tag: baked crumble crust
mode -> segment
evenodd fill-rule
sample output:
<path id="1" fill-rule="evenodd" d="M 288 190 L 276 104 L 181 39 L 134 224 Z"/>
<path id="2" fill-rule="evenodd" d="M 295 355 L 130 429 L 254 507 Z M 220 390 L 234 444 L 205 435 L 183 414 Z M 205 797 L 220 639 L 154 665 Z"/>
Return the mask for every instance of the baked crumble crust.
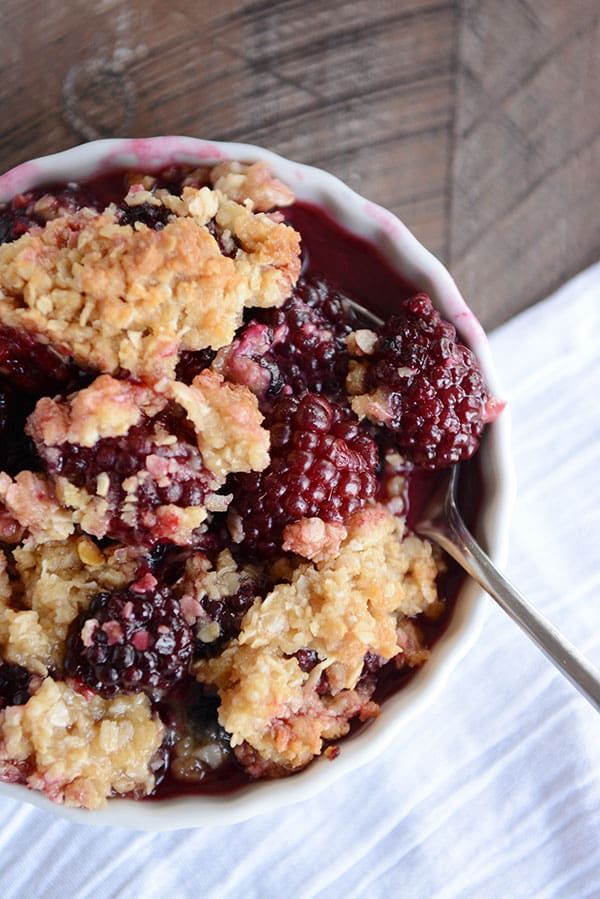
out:
<path id="1" fill-rule="evenodd" d="M 12 243 L 0 245 L 0 322 L 35 334 L 81 365 L 112 374 L 121 369 L 151 378 L 173 374 L 179 350 L 217 349 L 230 343 L 242 320 L 243 307 L 280 305 L 289 294 L 300 272 L 299 235 L 292 229 L 233 202 L 217 191 L 186 187 L 180 199 L 160 190 L 153 196 L 174 214 L 161 230 L 153 230 L 142 224 L 120 224 L 118 209 L 111 207 L 101 214 L 87 209 L 49 221 L 43 229 L 33 229 Z M 234 259 L 224 255 L 206 225 L 214 218 L 219 227 L 230 232 L 240 245 Z"/>
<path id="2" fill-rule="evenodd" d="M 49 446 L 71 443 L 90 448 L 102 438 L 123 436 L 140 421 L 143 414 L 151 416 L 162 410 L 168 399 L 159 392 L 127 380 L 117 380 L 107 375 L 101 375 L 87 387 L 71 395 L 68 400 L 45 397 L 40 399 L 28 421 L 27 431 L 37 444 Z"/>
<path id="3" fill-rule="evenodd" d="M 213 165 L 198 166 L 187 172 L 180 182 L 182 188 L 189 187 L 197 189 L 210 186 L 235 202 L 245 205 L 250 201 L 254 212 L 268 212 L 276 208 L 290 206 L 296 199 L 293 190 L 274 176 L 268 163 L 262 160 L 254 163 L 245 163 L 229 160 Z M 139 204 L 146 202 L 156 205 L 160 202 L 154 197 L 160 189 L 158 185 L 172 180 L 179 181 L 181 177 L 181 168 L 174 166 L 162 174 L 162 178 L 139 172 L 131 173 L 128 177 L 128 182 L 135 192 L 139 192 L 135 201 Z"/>
<path id="4" fill-rule="evenodd" d="M 185 410 L 196 431 L 199 446 L 208 469 L 219 478 L 224 478 L 230 473 L 239 472 L 262 471 L 269 463 L 269 431 L 262 427 L 263 417 L 259 410 L 257 399 L 247 387 L 226 382 L 220 374 L 206 369 L 195 377 L 190 387 L 177 381 L 168 385 L 169 393 Z"/>
<path id="5" fill-rule="evenodd" d="M 292 227 L 276 221 L 265 213 L 253 213 L 250 209 L 224 197 L 217 191 L 220 200 L 215 219 L 218 226 L 232 235 L 240 245 L 242 252 L 235 255 L 236 271 L 242 279 L 248 296 L 243 305 L 264 308 L 280 306 L 290 294 L 300 275 L 300 236 Z M 228 340 L 220 347 L 232 342 L 233 332 Z"/>
<path id="6" fill-rule="evenodd" d="M 246 164 L 233 161 L 226 161 L 215 166 L 210 170 L 209 177 L 214 188 L 241 205 L 250 200 L 255 211 L 266 212 L 277 207 L 285 207 L 291 205 L 295 199 L 294 192 L 286 185 L 274 177 L 267 162 L 261 161 L 251 164 Z"/>
<path id="7" fill-rule="evenodd" d="M 257 600 L 244 618 L 239 636 L 231 641 L 220 656 L 196 663 L 196 675 L 200 681 L 216 685 L 220 696 L 219 721 L 232 736 L 232 747 L 247 742 L 265 759 L 292 768 L 304 765 L 320 751 L 323 739 L 335 739 L 348 731 L 348 722 L 369 700 L 357 690 L 366 654 L 371 653 L 386 661 L 403 652 L 397 636 L 398 619 L 417 615 L 437 600 L 436 579 L 438 571 L 430 544 L 411 535 L 402 540 L 403 524 L 377 505 L 356 514 L 348 523 L 348 534 L 336 559 L 316 564 L 298 564 L 289 584 L 280 583 L 262 600 Z M 309 672 L 303 671 L 295 654 L 303 650 L 314 650 L 319 661 Z M 320 695 L 316 688 L 324 671 L 328 677 L 331 695 Z"/>
<path id="8" fill-rule="evenodd" d="M 319 518 L 313 517 L 311 518 L 303 518 L 286 526 L 283 532 L 283 542 L 282 547 L 284 551 L 292 552 L 318 563 L 330 558 L 334 558 L 339 554 L 340 546 L 347 536 L 347 529 L 343 524 L 335 522 L 326 522 Z"/>
<path id="9" fill-rule="evenodd" d="M 229 473 L 264 469 L 269 463 L 269 431 L 262 427 L 263 417 L 259 410 L 256 397 L 245 386 L 228 383 L 216 372 L 205 370 L 195 377 L 191 385 L 165 379 L 154 384 L 152 388 L 127 380 L 118 380 L 108 375 L 101 375 L 88 386 L 65 399 L 41 398 L 28 420 L 27 431 L 38 446 L 50 447 L 69 442 L 90 448 L 104 438 L 123 436 L 145 416 L 150 418 L 163 410 L 169 402 L 175 402 L 185 411 L 187 419 L 193 427 L 206 466 L 216 476 L 223 478 Z"/>
<path id="10" fill-rule="evenodd" d="M 25 782 L 29 788 L 42 791 L 54 802 L 91 809 L 103 807 L 110 795 L 147 795 L 155 786 L 155 777 L 152 767 L 164 737 L 164 726 L 152 712 L 148 698 L 143 694 L 125 695 L 108 701 L 98 696 L 78 693 L 67 684 L 46 678 L 36 693 L 23 705 L 12 706 L 0 712 L 0 778 L 11 782 Z"/>
<path id="11" fill-rule="evenodd" d="M 252 778 L 286 776 L 310 763 L 314 757 L 323 753 L 323 741 L 337 741 L 348 734 L 351 720 L 356 718 L 363 722 L 376 717 L 380 714 L 380 707 L 370 699 L 374 684 L 352 690 L 343 690 L 337 694 L 320 696 L 310 678 L 303 689 L 302 705 L 298 712 L 287 718 L 273 720 L 270 726 L 268 739 L 269 751 L 266 755 L 262 746 L 259 752 L 248 740 L 234 747 L 235 756 Z"/>
<path id="12" fill-rule="evenodd" d="M 7 543 L 19 543 L 25 533 L 33 543 L 41 543 L 66 539 L 73 533 L 75 525 L 72 513 L 61 505 L 56 495 L 52 482 L 46 475 L 23 470 L 13 479 L 4 472 L 0 472 L 0 539 Z"/>

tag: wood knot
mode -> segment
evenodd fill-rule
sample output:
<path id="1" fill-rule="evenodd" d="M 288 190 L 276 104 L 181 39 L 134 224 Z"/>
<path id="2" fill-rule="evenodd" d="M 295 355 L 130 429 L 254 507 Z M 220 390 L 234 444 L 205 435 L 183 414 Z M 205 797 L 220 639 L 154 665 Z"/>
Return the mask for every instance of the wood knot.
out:
<path id="1" fill-rule="evenodd" d="M 130 130 L 136 116 L 137 96 L 135 85 L 121 60 L 106 60 L 95 58 L 70 67 L 64 79 L 62 89 L 64 116 L 68 124 L 78 135 L 86 140 L 91 140 L 125 134 Z"/>

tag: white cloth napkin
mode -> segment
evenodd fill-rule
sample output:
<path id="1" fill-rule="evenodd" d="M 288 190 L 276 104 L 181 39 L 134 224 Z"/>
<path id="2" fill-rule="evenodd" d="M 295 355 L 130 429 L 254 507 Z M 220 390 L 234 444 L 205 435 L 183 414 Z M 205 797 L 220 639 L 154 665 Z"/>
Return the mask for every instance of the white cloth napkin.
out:
<path id="1" fill-rule="evenodd" d="M 25 804 L 0 800 L 0 894 L 6 899 L 202 897 L 278 899 L 282 897 L 402 897 L 406 899 L 598 897 L 600 893 L 600 718 L 491 601 L 483 635 L 432 707 L 409 726 L 403 739 L 376 761 L 315 798 L 235 826 L 155 835 L 74 825 Z M 600 263 L 573 280 L 552 297 L 504 325 L 492 337 L 493 350 L 512 410 L 519 493 L 514 519 L 508 576 L 596 665 L 600 663 L 599 617 L 600 425 L 597 414 L 600 394 Z"/>

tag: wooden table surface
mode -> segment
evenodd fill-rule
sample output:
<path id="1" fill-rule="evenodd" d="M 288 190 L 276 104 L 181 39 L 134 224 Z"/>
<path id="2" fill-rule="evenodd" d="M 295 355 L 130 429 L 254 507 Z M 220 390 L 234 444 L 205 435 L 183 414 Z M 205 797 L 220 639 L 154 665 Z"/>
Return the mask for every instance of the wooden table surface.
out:
<path id="1" fill-rule="evenodd" d="M 0 27 L 0 168 L 97 137 L 174 133 L 253 142 L 332 171 L 368 197 L 391 208 L 449 265 L 470 304 L 489 328 L 536 301 L 600 255 L 599 187 L 600 183 L 600 7 L 597 0 L 289 0 L 220 0 L 173 0 L 169 3 L 145 0 L 3 0 Z"/>

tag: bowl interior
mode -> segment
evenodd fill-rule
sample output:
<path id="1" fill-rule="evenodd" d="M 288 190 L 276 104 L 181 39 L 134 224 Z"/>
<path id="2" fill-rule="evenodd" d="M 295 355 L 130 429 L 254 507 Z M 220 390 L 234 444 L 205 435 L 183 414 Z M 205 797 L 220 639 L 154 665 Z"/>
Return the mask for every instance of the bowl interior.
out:
<path id="1" fill-rule="evenodd" d="M 477 354 L 490 387 L 496 395 L 501 395 L 485 335 L 444 266 L 418 242 L 403 223 L 388 211 L 368 201 L 326 172 L 284 159 L 264 149 L 245 144 L 207 142 L 190 138 L 167 137 L 138 140 L 115 140 L 99 141 L 24 164 L 0 177 L 0 202 L 31 188 L 55 181 L 82 180 L 117 169 L 136 168 L 151 171 L 174 162 L 205 165 L 229 158 L 243 161 L 268 160 L 276 175 L 293 187 L 298 198 L 318 205 L 351 232 L 375 244 L 391 265 L 418 289 L 428 292 L 443 315 L 454 323 L 463 338 Z M 478 587 L 468 579 L 460 592 L 450 623 L 434 648 L 430 660 L 402 690 L 385 701 L 380 717 L 355 735 L 345 739 L 335 764 L 321 757 L 302 772 L 283 780 L 258 782 L 233 793 L 214 796 L 192 796 L 141 803 L 126 799 L 110 800 L 107 808 L 93 813 L 54 806 L 43 796 L 26 790 L 20 785 L 0 784 L 0 793 L 51 809 L 81 823 L 104 825 L 110 824 L 149 830 L 164 830 L 210 824 L 230 823 L 311 796 L 344 774 L 375 758 L 394 738 L 397 733 L 438 694 L 452 670 L 478 636 L 485 607 Z M 504 563 L 514 487 L 509 446 L 509 420 L 506 411 L 487 431 L 479 452 L 485 502 L 479 516 L 478 533 L 494 562 Z"/>

